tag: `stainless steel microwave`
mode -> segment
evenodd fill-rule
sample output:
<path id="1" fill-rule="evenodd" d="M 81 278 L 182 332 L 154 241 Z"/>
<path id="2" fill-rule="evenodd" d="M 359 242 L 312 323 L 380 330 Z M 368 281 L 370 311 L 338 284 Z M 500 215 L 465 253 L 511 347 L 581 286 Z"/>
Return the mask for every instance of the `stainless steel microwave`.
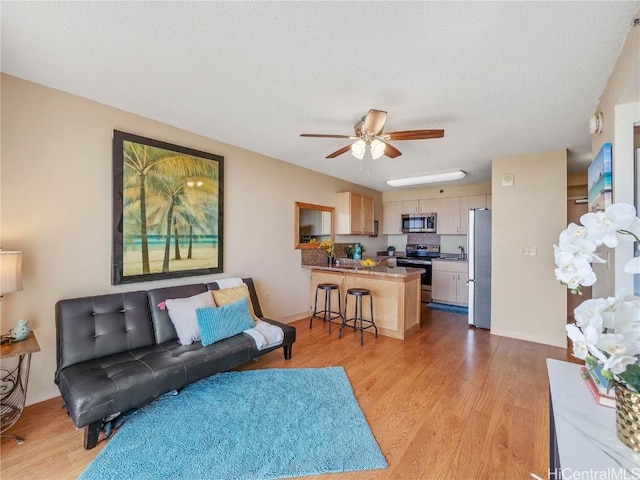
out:
<path id="1" fill-rule="evenodd" d="M 436 213 L 420 213 L 416 214 L 402 214 L 402 225 L 401 229 L 403 233 L 423 233 L 436 232 Z"/>

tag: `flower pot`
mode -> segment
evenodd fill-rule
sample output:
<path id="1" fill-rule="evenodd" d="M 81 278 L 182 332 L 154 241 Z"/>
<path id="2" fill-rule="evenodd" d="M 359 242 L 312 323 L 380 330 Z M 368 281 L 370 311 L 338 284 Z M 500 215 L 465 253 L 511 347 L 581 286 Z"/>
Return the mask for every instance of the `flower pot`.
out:
<path id="1" fill-rule="evenodd" d="M 616 381 L 615 386 L 616 410 L 616 425 L 617 437 L 627 446 L 636 452 L 640 452 L 640 394 L 632 391 Z"/>

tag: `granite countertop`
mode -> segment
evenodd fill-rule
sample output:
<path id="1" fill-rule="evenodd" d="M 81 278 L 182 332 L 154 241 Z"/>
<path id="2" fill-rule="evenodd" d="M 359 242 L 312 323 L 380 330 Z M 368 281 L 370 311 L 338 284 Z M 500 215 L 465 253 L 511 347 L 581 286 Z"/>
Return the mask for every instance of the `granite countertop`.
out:
<path id="1" fill-rule="evenodd" d="M 459 255 L 453 255 L 451 256 L 446 256 L 436 257 L 432 258 L 432 261 L 437 261 L 456 262 L 468 262 L 468 258 L 463 258 Z"/>
<path id="2" fill-rule="evenodd" d="M 399 277 L 403 278 L 421 275 L 425 270 L 420 268 L 406 267 L 389 267 L 385 265 L 376 265 L 378 266 L 368 268 L 356 265 L 347 265 L 333 266 L 331 267 L 327 265 L 302 265 L 303 268 L 317 270 L 341 272 L 385 277 Z"/>

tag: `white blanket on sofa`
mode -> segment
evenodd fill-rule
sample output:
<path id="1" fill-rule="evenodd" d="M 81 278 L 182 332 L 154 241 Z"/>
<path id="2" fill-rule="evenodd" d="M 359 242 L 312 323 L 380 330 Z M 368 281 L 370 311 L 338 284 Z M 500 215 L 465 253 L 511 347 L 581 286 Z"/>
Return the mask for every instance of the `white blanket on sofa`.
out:
<path id="1" fill-rule="evenodd" d="M 284 338 L 284 333 L 281 328 L 266 322 L 259 320 L 254 328 L 243 331 L 254 339 L 257 349 L 261 350 L 281 344 Z"/>

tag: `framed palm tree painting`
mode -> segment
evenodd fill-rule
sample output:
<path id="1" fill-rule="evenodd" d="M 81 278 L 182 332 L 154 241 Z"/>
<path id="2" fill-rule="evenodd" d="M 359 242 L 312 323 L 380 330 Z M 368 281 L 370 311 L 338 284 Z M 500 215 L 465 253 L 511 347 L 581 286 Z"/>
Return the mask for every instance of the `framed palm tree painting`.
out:
<path id="1" fill-rule="evenodd" d="M 114 130 L 113 143 L 113 241 L 112 284 L 120 284 L 223 272 L 223 171 L 224 157 L 119 131 Z"/>

